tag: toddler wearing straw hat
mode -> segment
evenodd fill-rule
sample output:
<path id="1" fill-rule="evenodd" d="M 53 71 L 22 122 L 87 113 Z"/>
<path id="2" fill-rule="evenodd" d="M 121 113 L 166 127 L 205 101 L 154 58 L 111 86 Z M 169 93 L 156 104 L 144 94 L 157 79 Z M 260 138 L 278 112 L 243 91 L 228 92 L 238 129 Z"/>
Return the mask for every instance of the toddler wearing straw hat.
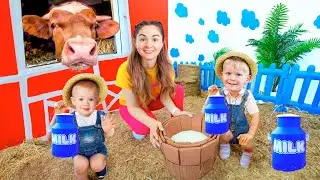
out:
<path id="1" fill-rule="evenodd" d="M 230 156 L 230 143 L 235 144 L 240 144 L 243 150 L 240 160 L 240 165 L 243 167 L 248 168 L 250 163 L 254 146 L 254 140 L 258 127 L 260 119 L 259 110 L 255 100 L 251 92 L 245 88 L 250 80 L 254 79 L 257 73 L 257 65 L 250 57 L 242 53 L 231 51 L 224 54 L 217 59 L 215 67 L 215 74 L 219 77 L 223 84 L 223 88 L 219 88 L 215 85 L 210 86 L 208 90 L 210 95 L 223 95 L 225 98 L 225 102 L 227 106 L 229 115 L 228 120 L 230 126 L 228 131 L 220 136 L 220 146 L 219 155 L 221 159 L 228 159 Z M 251 120 L 249 124 L 245 114 L 249 114 Z M 208 98 L 204 105 L 205 106 L 208 102 Z"/>
<path id="2" fill-rule="evenodd" d="M 105 143 L 105 136 L 111 136 L 114 134 L 115 122 L 113 116 L 107 115 L 106 117 L 104 111 L 96 110 L 96 106 L 106 99 L 108 89 L 105 82 L 102 77 L 89 73 L 81 73 L 83 74 L 78 74 L 68 80 L 63 89 L 63 93 L 62 95 L 63 101 L 59 101 L 54 104 L 55 114 L 63 113 L 68 107 L 75 109 L 74 116 L 75 120 L 74 121 L 78 128 L 79 144 L 79 154 L 73 158 L 74 164 L 74 172 L 77 179 L 88 179 L 88 172 L 89 166 L 96 174 L 98 179 L 103 179 L 106 174 L 106 161 L 107 149 Z M 51 128 L 55 123 L 55 115 L 50 124 Z"/>

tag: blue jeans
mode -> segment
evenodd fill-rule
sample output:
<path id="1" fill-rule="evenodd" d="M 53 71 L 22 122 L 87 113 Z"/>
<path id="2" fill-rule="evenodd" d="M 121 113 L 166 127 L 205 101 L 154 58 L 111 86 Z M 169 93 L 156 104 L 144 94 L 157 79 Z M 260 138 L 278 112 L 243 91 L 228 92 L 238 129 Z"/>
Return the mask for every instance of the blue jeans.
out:
<path id="1" fill-rule="evenodd" d="M 230 141 L 230 143 L 235 144 L 239 144 L 239 140 L 236 138 L 241 134 L 243 134 L 248 132 L 249 130 L 249 126 L 248 121 L 245 115 L 245 110 L 244 106 L 249 94 L 248 95 L 248 91 L 245 91 L 244 95 L 242 97 L 241 103 L 238 105 L 234 105 L 228 104 L 226 100 L 225 101 L 226 104 L 228 109 L 228 119 L 230 127 L 230 129 L 233 135 L 233 137 Z M 222 89 L 219 89 L 219 93 L 224 96 L 226 96 L 225 95 Z"/>
<path id="2" fill-rule="evenodd" d="M 95 154 L 99 153 L 105 155 L 107 155 L 107 149 L 104 143 L 105 139 L 103 129 L 102 129 L 100 116 L 103 112 L 98 110 L 96 124 L 91 126 L 82 127 L 78 127 L 79 149 L 79 155 L 82 155 L 88 158 L 88 159 Z M 76 121 L 75 119 L 75 124 L 78 126 Z"/>

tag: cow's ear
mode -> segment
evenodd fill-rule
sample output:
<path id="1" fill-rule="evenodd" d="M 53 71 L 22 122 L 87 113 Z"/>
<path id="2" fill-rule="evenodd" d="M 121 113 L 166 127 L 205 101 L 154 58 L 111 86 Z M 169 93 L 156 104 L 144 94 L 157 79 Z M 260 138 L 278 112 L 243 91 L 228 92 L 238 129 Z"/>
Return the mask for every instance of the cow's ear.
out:
<path id="1" fill-rule="evenodd" d="M 49 39 L 51 36 L 48 23 L 49 23 L 49 20 L 47 20 L 35 15 L 26 15 L 22 17 L 22 22 L 24 31 L 31 35 L 41 38 L 45 39 Z"/>
<path id="2" fill-rule="evenodd" d="M 115 21 L 111 20 L 105 20 L 100 22 L 99 22 L 98 26 L 96 30 L 97 32 L 97 36 L 100 38 L 106 38 L 110 37 L 114 35 L 118 32 L 119 28 L 119 24 Z"/>

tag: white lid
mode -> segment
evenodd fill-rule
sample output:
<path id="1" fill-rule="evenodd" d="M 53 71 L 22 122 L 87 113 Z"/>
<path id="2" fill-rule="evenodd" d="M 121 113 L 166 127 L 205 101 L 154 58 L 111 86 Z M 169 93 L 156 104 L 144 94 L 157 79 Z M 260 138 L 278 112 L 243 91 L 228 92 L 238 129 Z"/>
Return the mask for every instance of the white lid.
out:
<path id="1" fill-rule="evenodd" d="M 291 114 L 280 114 L 275 117 L 301 117 L 299 115 Z"/>
<path id="2" fill-rule="evenodd" d="M 209 95 L 209 97 L 225 97 L 222 95 Z"/>
<path id="3" fill-rule="evenodd" d="M 58 115 L 74 115 L 70 113 L 58 113 L 60 114 L 55 114 Z"/>

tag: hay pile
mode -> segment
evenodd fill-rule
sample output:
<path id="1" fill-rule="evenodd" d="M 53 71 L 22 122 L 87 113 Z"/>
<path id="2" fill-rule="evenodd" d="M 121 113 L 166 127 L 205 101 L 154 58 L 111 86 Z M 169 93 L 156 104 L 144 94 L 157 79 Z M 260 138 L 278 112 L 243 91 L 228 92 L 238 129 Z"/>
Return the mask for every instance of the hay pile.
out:
<path id="1" fill-rule="evenodd" d="M 198 96 L 200 93 L 200 75 L 199 77 L 200 71 L 200 66 L 196 65 L 182 64 L 178 64 L 178 76 L 175 80 L 175 83 L 182 85 L 182 88 L 183 86 L 185 92 L 185 96 Z"/>
<path id="2" fill-rule="evenodd" d="M 265 179 L 269 180 L 288 179 L 304 179 L 313 180 L 320 179 L 320 121 L 319 116 L 315 116 L 305 113 L 301 114 L 303 121 L 309 120 L 310 124 L 310 139 L 307 145 L 307 164 L 304 169 L 291 173 L 284 173 L 273 170 L 271 166 L 271 147 L 270 143 L 267 139 L 267 133 L 276 127 L 275 118 L 270 118 L 272 111 L 273 105 L 267 104 L 259 105 L 261 113 L 261 123 L 256 139 L 257 148 L 254 152 L 252 162 L 249 169 L 245 169 L 240 166 L 239 162 L 241 151 L 237 146 L 232 146 L 232 150 L 230 159 L 223 161 L 217 158 L 213 170 L 206 175 L 202 180 L 250 180 Z M 108 176 L 104 179 L 118 180 L 122 179 L 127 180 L 139 179 L 148 180 L 172 180 L 173 178 L 166 169 L 163 157 L 160 150 L 154 149 L 149 141 L 148 137 L 141 141 L 135 141 L 132 137 L 129 129 L 120 117 L 116 114 L 117 126 L 115 135 L 107 140 L 108 151 L 109 155 L 107 159 L 108 163 Z M 58 159 L 51 156 L 51 147 L 46 143 L 35 140 L 29 143 L 26 143 L 0 151 L 0 179 L 6 180 L 9 179 L 56 180 L 63 179 L 74 179 L 72 159 Z M 200 112 L 205 99 L 197 96 L 190 96 L 185 98 L 185 109 L 192 112 Z M 155 113 L 159 120 L 163 122 L 171 116 L 166 111 L 161 110 Z M 270 126 L 267 126 L 267 119 L 271 120 Z M 94 177 L 92 172 L 90 172 L 90 180 Z M 303 123 L 304 128 L 307 124 Z"/>
<path id="3" fill-rule="evenodd" d="M 25 48 L 25 55 L 26 63 L 28 67 L 33 67 L 35 66 L 49 64 L 57 62 L 56 60 L 54 52 L 52 52 L 44 51 L 38 48 L 33 48 L 30 42 L 26 42 L 25 40 L 24 44 Z"/>
<path id="4" fill-rule="evenodd" d="M 100 55 L 105 54 L 107 54 L 114 53 L 115 49 L 114 43 L 114 39 L 99 39 L 97 42 L 97 46 L 99 47 L 98 52 Z"/>

